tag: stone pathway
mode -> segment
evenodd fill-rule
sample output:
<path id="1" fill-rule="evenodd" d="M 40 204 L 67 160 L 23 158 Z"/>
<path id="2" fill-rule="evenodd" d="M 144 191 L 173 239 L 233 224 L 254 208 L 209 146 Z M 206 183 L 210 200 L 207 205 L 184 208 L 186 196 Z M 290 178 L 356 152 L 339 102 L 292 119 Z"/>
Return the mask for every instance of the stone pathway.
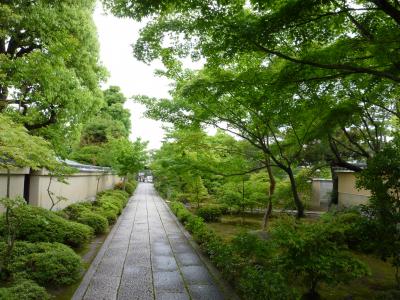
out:
<path id="1" fill-rule="evenodd" d="M 142 300 L 151 299 L 175 300 L 188 299 L 203 299 L 216 300 L 224 298 L 219 287 L 213 277 L 188 240 L 163 201 L 156 193 L 151 183 L 140 183 L 136 191 L 87 272 L 80 286 L 75 293 L 73 299 L 108 299 L 138 299 Z"/>

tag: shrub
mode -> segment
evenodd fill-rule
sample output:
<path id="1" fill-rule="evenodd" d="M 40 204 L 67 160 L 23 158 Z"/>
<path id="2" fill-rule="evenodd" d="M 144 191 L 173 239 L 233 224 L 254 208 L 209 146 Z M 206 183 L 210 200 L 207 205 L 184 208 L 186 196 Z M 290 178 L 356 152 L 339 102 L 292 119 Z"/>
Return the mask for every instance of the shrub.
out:
<path id="1" fill-rule="evenodd" d="M 75 282 L 80 276 L 80 272 L 82 268 L 80 257 L 69 247 L 59 243 L 32 243 L 19 241 L 15 243 L 15 247 L 6 271 L 13 279 L 31 279 L 43 285 L 67 285 Z M 5 243 L 0 243 L 0 254 L 4 253 Z"/>
<path id="2" fill-rule="evenodd" d="M 400 290 L 390 290 L 386 291 L 382 291 L 378 292 L 375 298 L 377 300 L 396 300 L 400 299 Z"/>
<path id="3" fill-rule="evenodd" d="M 108 228 L 108 222 L 107 218 L 101 215 L 94 212 L 84 212 L 78 216 L 76 220 L 78 222 L 89 226 L 93 229 L 95 234 L 101 234 L 107 232 Z"/>
<path id="4" fill-rule="evenodd" d="M 258 240 L 255 236 L 247 235 L 240 236 L 231 244 L 225 242 L 213 231 L 208 228 L 201 217 L 191 214 L 182 203 L 176 202 L 171 202 L 171 208 L 178 218 L 193 235 L 196 240 L 207 254 L 215 265 L 221 272 L 226 280 L 233 282 L 244 299 L 296 299 L 293 289 L 288 288 L 285 278 L 278 273 L 270 271 L 258 264 L 256 260 L 250 257 L 263 257 L 263 253 L 266 249 L 265 242 Z"/>
<path id="5" fill-rule="evenodd" d="M 137 184 L 138 183 L 134 180 L 130 180 L 126 182 L 125 189 L 129 195 L 132 195 L 136 188 Z"/>
<path id="6" fill-rule="evenodd" d="M 75 247 L 79 247 L 87 243 L 92 238 L 93 231 L 89 226 L 67 220 L 59 216 L 55 213 L 42 208 L 26 205 L 15 210 L 15 216 L 19 221 L 19 225 L 17 233 L 17 239 L 33 242 L 57 242 L 66 244 Z M 4 237 L 4 216 L 0 220 L 0 232 Z"/>
<path id="7" fill-rule="evenodd" d="M 31 279 L 42 285 L 51 286 L 69 285 L 77 281 L 80 277 L 80 272 L 82 268 L 81 259 L 71 248 L 59 243 L 36 243 L 18 242 L 10 265 L 9 269 L 13 277 Z"/>
<path id="8" fill-rule="evenodd" d="M 123 208 L 126 204 L 128 200 L 128 195 L 126 192 L 117 190 L 111 190 L 100 193 L 97 200 L 93 204 L 93 208 L 94 212 L 98 213 L 107 219 L 110 224 L 116 222 L 117 216 L 121 213 Z"/>
<path id="9" fill-rule="evenodd" d="M 25 280 L 20 280 L 16 282 L 11 286 L 7 288 L 0 288 L 0 299 L 15 300 L 47 300 L 51 299 L 50 295 L 46 291 L 45 289 L 37 284 L 31 280 L 23 279 Z"/>
<path id="10" fill-rule="evenodd" d="M 341 238 L 338 239 L 338 232 L 332 229 L 332 225 L 321 222 L 317 222 L 309 224 L 305 223 L 296 223 L 292 218 L 282 220 L 274 226 L 272 233 L 272 241 L 279 250 L 279 254 L 277 258 L 280 260 L 279 267 L 287 276 L 291 275 L 296 276 L 300 274 L 305 286 L 310 288 L 306 295 L 311 298 L 318 296 L 317 288 L 320 283 L 323 282 L 329 285 L 334 285 L 367 275 L 369 272 L 368 268 L 360 261 L 347 252 Z"/>
<path id="11" fill-rule="evenodd" d="M 108 223 L 107 218 L 98 213 L 94 212 L 93 205 L 89 202 L 83 202 L 81 203 L 73 204 L 65 208 L 63 211 L 64 218 L 66 218 L 77 222 L 83 224 L 90 226 L 93 230 L 95 234 L 100 234 L 106 232 L 108 228 Z"/>
<path id="12" fill-rule="evenodd" d="M 121 181 L 119 182 L 118 182 L 114 185 L 114 189 L 119 190 L 123 190 L 123 185 L 125 184 Z"/>
<path id="13" fill-rule="evenodd" d="M 197 209 L 196 214 L 202 218 L 207 222 L 214 222 L 219 221 L 219 220 L 222 215 L 222 211 L 220 207 L 218 206 L 204 206 Z"/>

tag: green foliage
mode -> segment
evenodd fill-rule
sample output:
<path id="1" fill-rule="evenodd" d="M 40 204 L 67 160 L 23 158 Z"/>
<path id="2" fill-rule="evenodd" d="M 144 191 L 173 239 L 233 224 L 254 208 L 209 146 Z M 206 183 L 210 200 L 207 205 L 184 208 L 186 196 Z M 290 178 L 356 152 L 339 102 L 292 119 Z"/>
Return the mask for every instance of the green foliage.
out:
<path id="1" fill-rule="evenodd" d="M 90 226 L 93 230 L 95 234 L 101 234 L 107 232 L 108 228 L 108 223 L 107 219 L 103 216 L 92 211 L 93 209 L 91 202 L 85 202 L 83 203 L 79 203 L 70 205 L 63 210 L 63 217 L 77 222 L 83 224 Z"/>
<path id="2" fill-rule="evenodd" d="M 80 272 L 82 268 L 81 259 L 73 250 L 63 244 L 55 243 L 35 243 L 17 242 L 15 253 L 9 268 L 14 277 L 32 279 L 41 285 L 50 286 L 54 286 L 69 285 L 77 281 L 80 277 Z"/>
<path id="3" fill-rule="evenodd" d="M 35 170 L 41 167 L 46 167 L 51 170 L 52 169 L 59 165 L 55 157 L 55 153 L 50 148 L 50 144 L 40 137 L 30 135 L 24 127 L 14 122 L 8 117 L 0 113 L 0 167 L 5 168 L 26 167 L 30 167 Z"/>
<path id="4" fill-rule="evenodd" d="M 0 299 L 9 300 L 50 300 L 51 296 L 47 293 L 46 289 L 40 286 L 35 282 L 31 280 L 24 279 L 20 279 L 14 283 L 9 287 L 5 288 L 0 288 Z"/>
<path id="5" fill-rule="evenodd" d="M 272 234 L 274 243 L 276 243 L 280 250 L 279 258 L 281 262 L 280 266 L 288 276 L 300 276 L 304 281 L 309 290 L 308 295 L 312 297 L 317 294 L 317 286 L 322 282 L 331 285 L 335 285 L 341 282 L 346 282 L 352 279 L 361 277 L 368 274 L 368 270 L 366 266 L 347 252 L 341 236 L 341 232 L 334 228 L 328 223 L 317 222 L 308 224 L 306 223 L 297 223 L 291 218 L 281 220 L 280 224 L 275 224 Z"/>
<path id="6" fill-rule="evenodd" d="M 94 1 L 88 0 L 73 2 L 65 0 L 56 2 L 36 1 L 10 1 L 2 4 L 0 8 L 1 21 L 2 27 L 0 31 L 0 112 L 5 113 L 24 125 L 29 131 L 44 137 L 51 142 L 56 152 L 64 156 L 67 152 L 68 146 L 77 139 L 77 127 L 94 111 L 99 109 L 102 98 L 99 88 L 100 81 L 105 78 L 105 71 L 100 65 L 97 39 L 95 26 L 92 20 L 92 13 L 94 6 Z"/>
<path id="7" fill-rule="evenodd" d="M 222 211 L 220 207 L 218 206 L 213 206 L 209 205 L 207 206 L 203 206 L 196 210 L 196 214 L 202 218 L 205 222 L 215 222 L 219 221 L 219 220 L 222 215 Z"/>
<path id="8" fill-rule="evenodd" d="M 137 182 L 134 180 L 128 180 L 125 184 L 125 188 L 126 192 L 130 195 L 132 195 L 135 190 L 137 186 Z"/>
<path id="9" fill-rule="evenodd" d="M 83 212 L 77 217 L 76 222 L 90 226 L 94 231 L 95 234 L 99 234 L 106 233 L 108 229 L 108 223 L 107 218 L 93 212 Z"/>
<path id="10" fill-rule="evenodd" d="M 93 204 L 93 212 L 97 213 L 106 218 L 109 224 L 115 223 L 117 216 L 121 213 L 123 208 L 125 207 L 128 200 L 128 196 L 126 192 L 117 190 L 110 190 L 98 194 L 97 200 Z"/>
<path id="11" fill-rule="evenodd" d="M 374 229 L 377 239 L 370 242 L 374 244 L 375 251 L 384 259 L 390 258 L 393 265 L 397 268 L 396 278 L 398 286 L 400 287 L 400 254 L 398 250 L 400 247 L 400 154 L 400 138 L 397 136 L 394 140 L 375 156 L 369 159 L 367 167 L 360 175 L 357 182 L 358 186 L 370 190 L 371 194 L 368 207 L 366 208 L 370 221 L 368 225 Z"/>
<path id="12" fill-rule="evenodd" d="M 18 222 L 19 225 L 16 234 L 16 239 L 34 242 L 59 242 L 74 247 L 81 247 L 89 241 L 94 231 L 88 226 L 78 223 L 66 220 L 54 213 L 45 209 L 26 205 L 15 209 L 15 218 Z M 4 217 L 0 217 L 0 232 L 3 237 L 5 234 L 5 222 Z"/>
<path id="13" fill-rule="evenodd" d="M 225 279 L 231 281 L 238 291 L 243 299 L 283 299 L 287 300 L 296 298 L 296 294 L 294 290 L 289 288 L 285 277 L 271 269 L 271 266 L 265 267 L 260 263 L 265 263 L 266 258 L 269 254 L 269 249 L 266 243 L 250 235 L 242 235 L 237 237 L 232 244 L 226 243 L 211 230 L 207 226 L 201 218 L 190 213 L 182 203 L 172 202 L 171 208 L 178 218 L 192 234 L 216 266 L 222 273 Z"/>

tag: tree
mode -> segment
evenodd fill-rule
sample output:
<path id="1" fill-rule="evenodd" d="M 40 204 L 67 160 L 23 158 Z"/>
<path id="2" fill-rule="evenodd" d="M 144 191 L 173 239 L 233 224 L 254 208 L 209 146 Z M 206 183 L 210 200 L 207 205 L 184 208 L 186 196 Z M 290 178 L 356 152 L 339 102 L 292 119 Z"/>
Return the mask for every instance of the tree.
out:
<path id="1" fill-rule="evenodd" d="M 134 142 L 132 142 L 127 139 L 122 138 L 120 139 L 114 139 L 109 142 L 105 147 L 109 157 L 109 163 L 112 168 L 117 171 L 118 175 L 124 176 L 124 184 L 129 173 L 130 174 L 136 174 L 139 170 L 143 169 L 146 163 L 147 159 L 147 155 L 145 149 L 147 146 L 147 142 L 142 142 L 139 138 Z"/>
<path id="2" fill-rule="evenodd" d="M 34 170 L 44 167 L 51 172 L 58 172 L 57 175 L 61 176 L 60 171 L 62 167 L 62 163 L 57 160 L 54 152 L 51 148 L 49 143 L 42 138 L 30 135 L 26 129 L 21 125 L 14 122 L 8 117 L 0 113 L 0 168 L 7 169 L 8 174 L 7 179 L 7 193 L 5 198 L 0 199 L 0 203 L 4 206 L 5 210 L 6 242 L 7 247 L 3 257 L 0 258 L 0 271 L 6 267 L 13 250 L 19 224 L 14 215 L 14 209 L 26 203 L 22 198 L 10 199 L 10 170 L 22 167 L 28 167 Z"/>
<path id="3" fill-rule="evenodd" d="M 389 258 L 396 269 L 396 279 L 398 287 L 400 288 L 400 191 L 400 138 L 396 137 L 393 141 L 386 146 L 383 151 L 368 160 L 368 167 L 360 173 L 357 183 L 358 187 L 367 189 L 371 191 L 371 196 L 369 200 L 369 205 L 367 208 L 369 221 L 380 240 L 369 239 L 376 251 L 384 261 Z"/>
<path id="4" fill-rule="evenodd" d="M 119 87 L 115 86 L 112 86 L 103 91 L 105 103 L 99 112 L 84 124 L 82 129 L 79 146 L 77 144 L 70 154 L 70 158 L 84 163 L 88 163 L 98 165 L 110 166 L 110 158 L 108 153 L 107 144 L 116 139 L 127 139 L 130 133 L 131 127 L 130 122 L 130 113 L 128 109 L 122 108 L 127 99 L 121 92 Z"/>
<path id="5" fill-rule="evenodd" d="M 168 62 L 175 58 L 190 55 L 195 58 L 202 56 L 211 64 L 218 64 L 243 53 L 250 53 L 264 56 L 266 61 L 272 58 L 278 58 L 285 62 L 292 79 L 311 80 L 318 78 L 342 78 L 355 75 L 367 78 L 387 79 L 396 83 L 400 82 L 396 45 L 399 40 L 400 8 L 395 1 L 385 0 L 360 0 L 355 3 L 349 0 L 333 0 L 319 1 L 309 0 L 283 1 L 279 0 L 267 1 L 254 0 L 250 1 L 239 0 L 229 1 L 196 0 L 184 3 L 178 0 L 145 1 L 137 2 L 129 0 L 102 0 L 114 14 L 139 20 L 151 16 L 151 20 L 142 31 L 140 39 L 135 44 L 136 57 L 149 61 L 161 56 Z"/>
<path id="6" fill-rule="evenodd" d="M 94 6 L 94 1 L 90 0 L 71 1 L 67 0 L 59 1 L 35 1 L 20 0 L 16 1 L 4 1 L 0 6 L 0 21 L 1 25 L 0 34 L 0 112 L 11 115 L 13 119 L 21 123 L 32 133 L 43 136 L 50 141 L 58 154 L 66 155 L 66 146 L 71 138 L 76 140 L 76 127 L 93 112 L 99 109 L 102 99 L 98 84 L 105 76 L 105 72 L 99 63 L 98 45 L 95 27 L 91 16 Z"/>
<path id="7" fill-rule="evenodd" d="M 251 116 L 256 117 L 262 104 L 273 100 L 265 97 L 261 100 L 251 88 L 258 81 L 257 91 L 291 91 L 291 95 L 286 94 L 289 102 L 295 103 L 298 97 L 310 96 L 321 101 L 313 104 L 319 117 L 319 126 L 302 131 L 304 136 L 300 136 L 293 130 L 290 138 L 296 147 L 292 154 L 298 153 L 306 144 L 305 136 L 327 141 L 333 155 L 329 157 L 332 165 L 345 167 L 360 172 L 358 165 L 348 162 L 354 157 L 364 160 L 380 150 L 388 133 L 387 119 L 389 114 L 399 115 L 397 100 L 400 79 L 396 44 L 399 39 L 398 17 L 400 13 L 399 6 L 390 1 L 358 1 L 356 6 L 353 1 L 330 0 L 326 1 L 192 1 L 185 3 L 174 0 L 134 2 L 127 0 L 103 0 L 105 4 L 116 14 L 131 17 L 138 20 L 151 16 L 151 22 L 142 30 L 141 35 L 135 46 L 135 57 L 147 62 L 161 57 L 168 70 L 162 74 L 181 82 L 187 79 L 186 73 L 181 71 L 181 63 L 177 60 L 190 56 L 194 59 L 205 58 L 207 72 L 203 72 L 204 93 L 198 97 L 215 93 L 214 102 L 220 101 L 222 97 L 229 97 L 229 93 L 238 83 L 251 89 L 245 98 L 247 109 L 244 113 L 251 114 L 250 108 L 257 113 Z M 268 132 L 267 139 L 276 136 L 274 147 L 283 152 L 278 142 L 281 136 L 276 135 L 276 128 L 281 130 L 287 128 L 287 122 L 282 122 Z M 289 161 L 284 158 L 282 167 L 288 168 L 288 177 L 293 178 L 291 169 L 298 159 L 289 154 Z M 232 77 L 224 78 L 225 71 L 236 67 L 237 80 L 233 83 Z M 294 180 L 292 180 L 293 193 L 298 210 L 302 210 L 301 203 L 296 195 Z M 243 69 L 242 60 L 249 61 L 256 58 L 252 64 L 252 68 Z M 238 117 L 236 121 L 242 121 L 244 115 L 233 111 Z M 236 129 L 244 124 L 237 122 L 233 125 Z M 216 89 L 217 83 L 228 88 Z M 291 107 L 286 101 L 281 108 Z M 187 84 L 189 93 L 193 85 Z M 254 98 L 258 105 L 251 105 Z M 166 119 L 169 115 L 164 111 L 163 115 Z M 273 157 L 267 157 L 277 164 Z M 198 78 L 194 85 L 201 83 Z"/>
<path id="8" fill-rule="evenodd" d="M 352 279 L 361 277 L 368 274 L 369 272 L 366 266 L 346 251 L 346 247 L 341 243 L 340 232 L 329 225 L 321 222 L 296 224 L 292 219 L 283 220 L 274 227 L 272 234 L 272 240 L 279 248 L 279 260 L 280 267 L 286 273 L 288 277 L 292 276 L 299 277 L 304 281 L 304 284 L 308 290 L 302 299 L 309 299 L 311 300 L 320 299 L 317 289 L 319 284 L 323 282 L 330 285 L 335 285 L 342 282 L 347 282 Z"/>

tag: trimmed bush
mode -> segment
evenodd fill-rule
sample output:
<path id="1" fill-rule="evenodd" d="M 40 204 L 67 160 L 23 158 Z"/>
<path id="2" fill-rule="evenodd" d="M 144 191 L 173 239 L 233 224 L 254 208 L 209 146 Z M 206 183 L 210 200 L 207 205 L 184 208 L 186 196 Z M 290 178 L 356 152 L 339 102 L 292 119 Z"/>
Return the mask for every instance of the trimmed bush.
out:
<path id="1" fill-rule="evenodd" d="M 196 214 L 202 218 L 207 222 L 215 222 L 219 221 L 219 220 L 222 215 L 222 211 L 220 207 L 218 206 L 204 206 L 197 209 Z"/>
<path id="2" fill-rule="evenodd" d="M 135 190 L 137 186 L 137 182 L 134 180 L 129 180 L 126 182 L 125 189 L 129 195 L 132 195 Z"/>
<path id="3" fill-rule="evenodd" d="M 0 288 L 0 299 L 9 300 L 47 300 L 51 299 L 50 295 L 46 292 L 45 288 L 40 286 L 31 280 L 23 279 L 25 280 L 20 280 L 16 282 L 11 286 L 6 288 Z"/>
<path id="4" fill-rule="evenodd" d="M 64 218 L 66 218 L 77 222 L 83 224 L 90 226 L 94 231 L 95 234 L 99 234 L 104 233 L 108 230 L 108 223 L 107 218 L 98 213 L 94 212 L 93 205 L 89 202 L 83 202 L 81 203 L 73 204 L 65 208 L 63 211 Z"/>
<path id="5" fill-rule="evenodd" d="M 78 216 L 76 220 L 78 222 L 89 226 L 93 229 L 95 234 L 101 234 L 107 232 L 108 228 L 108 222 L 107 218 L 97 213 L 93 212 L 84 212 Z"/>
<path id="6" fill-rule="evenodd" d="M 121 213 L 123 208 L 125 207 L 128 200 L 128 195 L 126 192 L 118 190 L 109 190 L 99 194 L 96 201 L 93 204 L 93 209 L 95 212 L 100 214 L 107 219 L 110 224 L 116 222 L 117 216 Z"/>
<path id="7" fill-rule="evenodd" d="M 65 244 L 75 248 L 80 247 L 88 242 L 91 238 L 93 234 L 93 230 L 89 226 L 72 221 L 66 220 L 55 213 L 42 208 L 26 205 L 16 209 L 15 214 L 19 224 L 17 235 L 17 239 L 33 242 L 57 242 Z M 0 234 L 4 236 L 4 217 L 0 217 Z"/>
<path id="8" fill-rule="evenodd" d="M 70 248 L 60 243 L 37 243 L 17 242 L 11 262 L 9 266 L 9 270 L 14 278 L 24 278 L 33 280 L 42 285 L 49 286 L 54 286 L 69 285 L 76 282 L 80 277 L 80 272 L 82 268 L 81 258 Z"/>

